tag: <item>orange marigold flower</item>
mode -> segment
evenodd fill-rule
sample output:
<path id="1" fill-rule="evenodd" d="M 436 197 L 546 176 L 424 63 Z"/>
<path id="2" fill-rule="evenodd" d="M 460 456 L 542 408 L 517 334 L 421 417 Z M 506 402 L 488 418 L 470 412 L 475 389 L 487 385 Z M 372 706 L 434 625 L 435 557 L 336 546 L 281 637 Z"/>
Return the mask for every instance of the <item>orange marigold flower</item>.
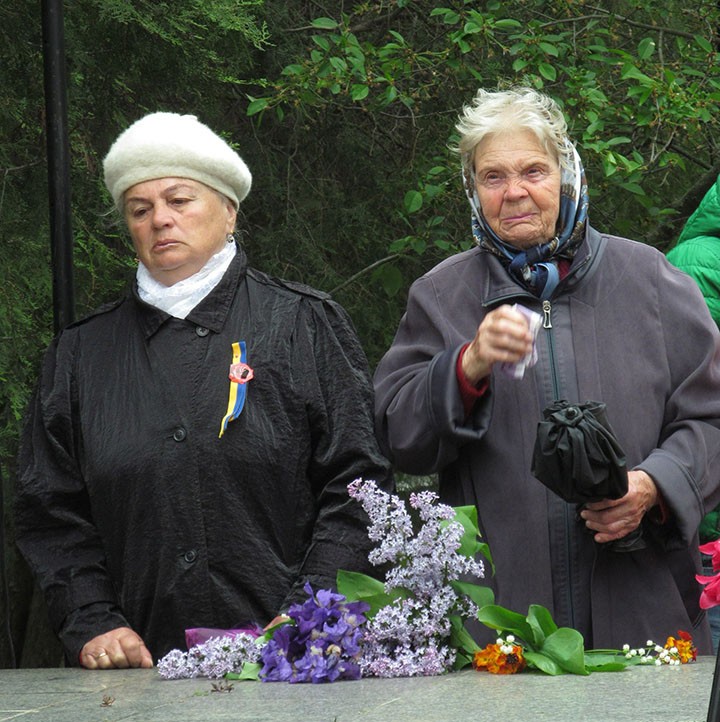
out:
<path id="1" fill-rule="evenodd" d="M 475 652 L 473 659 L 473 667 L 479 671 L 485 670 L 494 674 L 513 674 L 521 671 L 526 667 L 526 662 L 522 652 L 522 647 L 518 645 L 494 643 L 496 644 L 489 644 L 482 650 Z"/>
<path id="2" fill-rule="evenodd" d="M 696 660 L 697 655 L 697 651 L 693 643 L 691 635 L 687 632 L 679 630 L 677 638 L 672 636 L 668 637 L 665 645 L 665 649 L 669 650 L 673 648 L 677 649 L 677 657 L 682 664 Z"/>

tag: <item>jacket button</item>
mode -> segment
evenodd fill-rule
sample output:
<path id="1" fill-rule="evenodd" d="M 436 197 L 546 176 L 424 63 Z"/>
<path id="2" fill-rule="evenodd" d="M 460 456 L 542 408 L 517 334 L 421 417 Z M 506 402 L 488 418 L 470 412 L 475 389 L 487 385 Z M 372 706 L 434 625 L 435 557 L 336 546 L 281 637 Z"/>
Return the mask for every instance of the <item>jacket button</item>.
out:
<path id="1" fill-rule="evenodd" d="M 187 433 L 185 429 L 179 426 L 173 433 L 173 438 L 176 442 L 180 442 L 186 440 Z"/>
<path id="2" fill-rule="evenodd" d="M 195 332 L 196 330 L 196 334 L 200 337 L 204 337 L 208 335 L 209 333 L 209 329 L 204 327 L 196 327 Z"/>
<path id="3" fill-rule="evenodd" d="M 193 549 L 186 552 L 183 556 L 184 560 L 189 564 L 191 564 L 195 562 L 197 558 L 198 554 L 196 550 Z"/>

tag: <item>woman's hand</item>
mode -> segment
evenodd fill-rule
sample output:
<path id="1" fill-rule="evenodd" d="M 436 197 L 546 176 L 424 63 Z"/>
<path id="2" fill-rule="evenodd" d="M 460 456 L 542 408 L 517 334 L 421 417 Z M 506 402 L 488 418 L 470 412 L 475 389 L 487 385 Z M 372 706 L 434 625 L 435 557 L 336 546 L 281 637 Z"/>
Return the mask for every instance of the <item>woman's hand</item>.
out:
<path id="1" fill-rule="evenodd" d="M 128 627 L 120 627 L 92 639 L 83 646 L 80 656 L 81 664 L 87 669 L 142 668 L 153 668 L 152 656 L 139 635 Z"/>
<path id="2" fill-rule="evenodd" d="M 508 305 L 503 305 L 487 314 L 478 328 L 475 337 L 465 351 L 461 362 L 464 375 L 471 385 L 476 385 L 491 372 L 493 365 L 498 362 L 517 363 L 532 351 L 533 338 L 526 317 Z"/>
<path id="3" fill-rule="evenodd" d="M 599 543 L 603 543 L 623 538 L 636 529 L 640 524 L 645 513 L 658 502 L 658 492 L 655 483 L 648 474 L 640 470 L 628 471 L 628 493 L 618 500 L 605 500 L 598 502 L 586 504 L 580 515 L 585 521 L 587 528 L 595 532 L 594 540 Z"/>

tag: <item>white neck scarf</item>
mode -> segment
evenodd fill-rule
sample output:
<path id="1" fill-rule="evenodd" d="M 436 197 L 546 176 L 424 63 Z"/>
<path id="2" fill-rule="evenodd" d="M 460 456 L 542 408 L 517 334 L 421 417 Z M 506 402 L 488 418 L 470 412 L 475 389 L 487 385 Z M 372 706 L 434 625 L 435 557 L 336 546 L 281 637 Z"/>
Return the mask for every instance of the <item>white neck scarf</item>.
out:
<path id="1" fill-rule="evenodd" d="M 148 270 L 141 262 L 138 267 L 136 275 L 139 295 L 143 301 L 160 309 L 177 318 L 184 319 L 197 304 L 205 298 L 219 282 L 236 254 L 236 243 L 225 243 L 220 251 L 212 256 L 204 266 L 197 273 L 170 286 L 165 286 L 154 279 Z"/>

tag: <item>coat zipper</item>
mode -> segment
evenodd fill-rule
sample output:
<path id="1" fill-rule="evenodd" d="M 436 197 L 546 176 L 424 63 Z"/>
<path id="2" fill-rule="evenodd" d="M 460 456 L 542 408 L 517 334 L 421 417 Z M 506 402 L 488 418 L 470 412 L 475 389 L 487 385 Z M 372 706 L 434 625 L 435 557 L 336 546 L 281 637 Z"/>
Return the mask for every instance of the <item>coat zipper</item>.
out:
<path id="1" fill-rule="evenodd" d="M 553 399 L 557 401 L 559 398 L 559 384 L 556 367 L 556 357 L 554 345 L 554 339 L 552 321 L 552 306 L 549 300 L 543 300 L 542 306 L 543 314 L 543 328 L 547 330 L 548 346 L 550 365 Z"/>
<path id="2" fill-rule="evenodd" d="M 556 366 L 556 358 L 552 320 L 552 303 L 548 300 L 543 300 L 542 304 L 543 318 L 543 329 L 547 330 L 548 348 L 553 396 L 554 400 L 559 400 L 559 383 Z M 568 582 L 568 609 L 572 628 L 575 624 L 574 612 L 572 571 L 570 561 L 572 551 L 570 541 L 572 537 L 572 526 L 575 520 L 571 517 L 569 504 L 565 510 L 564 518 L 566 533 L 565 539 L 566 543 L 566 554 L 567 566 L 566 570 Z"/>

